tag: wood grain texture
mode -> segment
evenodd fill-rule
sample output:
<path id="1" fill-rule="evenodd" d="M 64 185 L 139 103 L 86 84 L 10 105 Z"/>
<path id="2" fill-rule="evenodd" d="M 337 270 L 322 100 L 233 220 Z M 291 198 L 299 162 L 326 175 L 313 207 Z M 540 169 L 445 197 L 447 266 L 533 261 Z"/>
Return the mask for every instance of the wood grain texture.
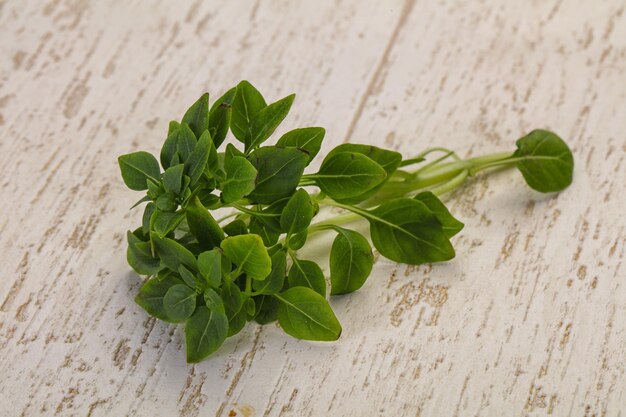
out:
<path id="1" fill-rule="evenodd" d="M 74 415 L 191 416 L 626 416 L 626 219 L 624 215 L 626 172 L 626 6 L 623 1 L 431 2 L 404 1 L 216 2 L 15 0 L 0 2 L 0 259 L 0 416 Z M 126 265 L 124 232 L 139 222 L 140 211 L 127 211 L 138 195 L 125 189 L 118 175 L 116 155 L 140 149 L 158 151 L 170 119 L 177 117 L 206 89 L 217 95 L 244 78 L 251 79 L 270 100 L 297 91 L 298 98 L 284 128 L 315 124 L 328 128 L 325 150 L 343 141 L 379 144 L 411 154 L 431 145 L 445 145 L 467 155 L 512 149 L 514 140 L 535 127 L 552 128 L 571 144 L 577 160 L 573 187 L 558 195 L 543 196 L 525 188 L 521 176 L 513 171 L 477 178 L 451 197 L 451 209 L 467 226 L 454 241 L 458 254 L 454 262 L 410 268 L 379 259 L 367 284 L 357 293 L 331 300 L 345 330 L 337 343 L 317 344 L 292 340 L 276 327 L 251 325 L 208 360 L 192 367 L 184 363 L 182 330 L 150 319 L 131 301 L 141 281 Z"/>

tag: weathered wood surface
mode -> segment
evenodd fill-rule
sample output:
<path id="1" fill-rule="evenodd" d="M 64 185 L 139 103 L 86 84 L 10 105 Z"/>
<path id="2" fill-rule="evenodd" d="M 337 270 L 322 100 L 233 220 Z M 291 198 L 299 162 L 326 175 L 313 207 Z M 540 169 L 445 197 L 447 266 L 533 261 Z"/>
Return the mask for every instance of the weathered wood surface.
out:
<path id="1" fill-rule="evenodd" d="M 626 149 L 626 7 L 623 1 L 439 2 L 395 1 L 291 2 L 25 1 L 0 2 L 0 214 L 0 415 L 265 416 L 619 416 L 626 415 L 625 153 Z M 115 156 L 139 149 L 158 151 L 170 119 L 179 116 L 203 90 L 220 93 L 244 77 L 253 81 L 271 100 L 296 90 L 298 98 L 285 126 L 320 125 L 328 129 L 326 148 L 345 140 L 386 145 L 410 154 L 430 145 L 446 145 L 468 155 L 512 149 L 515 138 L 538 126 L 556 130 L 572 145 L 577 163 L 574 186 L 557 196 L 542 196 L 525 188 L 521 176 L 513 171 L 476 179 L 452 198 L 452 210 L 467 226 L 455 241 L 458 257 L 451 263 L 413 268 L 379 259 L 368 283 L 359 293 L 331 300 L 345 329 L 339 342 L 316 344 L 291 340 L 275 326 L 250 326 L 208 360 L 193 367 L 185 364 L 181 330 L 150 319 L 131 301 L 141 280 L 126 265 L 123 233 L 138 222 L 139 211 L 127 211 L 138 196 L 126 190 L 119 178 Z"/>

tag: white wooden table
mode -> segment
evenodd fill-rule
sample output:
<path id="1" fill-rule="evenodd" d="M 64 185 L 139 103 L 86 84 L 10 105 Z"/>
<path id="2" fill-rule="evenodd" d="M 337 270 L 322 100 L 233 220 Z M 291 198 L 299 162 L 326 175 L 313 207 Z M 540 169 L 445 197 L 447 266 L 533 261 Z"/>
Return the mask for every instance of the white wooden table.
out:
<path id="1" fill-rule="evenodd" d="M 155 416 L 626 416 L 626 215 L 626 4 L 622 1 L 499 1 L 467 2 L 402 1 L 220 2 L 14 0 L 0 3 L 0 393 L 0 415 Z M 215 96 L 246 77 L 272 101 L 294 91 L 299 95 L 283 129 L 320 124 L 328 129 L 324 151 L 343 141 L 379 144 L 411 155 L 428 146 L 445 145 L 466 155 L 513 149 L 515 140 L 535 127 L 551 128 L 567 140 L 576 156 L 574 185 L 562 194 L 545 196 L 528 190 L 516 171 L 478 178 L 451 197 L 451 209 L 467 226 L 454 241 L 459 256 L 450 263 L 415 268 L 380 259 L 363 290 L 331 301 L 345 329 L 338 343 L 318 344 L 292 340 L 276 326 L 249 326 L 211 358 L 195 366 L 185 364 L 182 330 L 150 319 L 132 301 L 141 280 L 126 264 L 124 232 L 138 223 L 141 212 L 127 210 L 137 197 L 121 182 L 115 157 L 138 149 L 158 152 L 170 119 L 177 118 L 206 89 Z"/>

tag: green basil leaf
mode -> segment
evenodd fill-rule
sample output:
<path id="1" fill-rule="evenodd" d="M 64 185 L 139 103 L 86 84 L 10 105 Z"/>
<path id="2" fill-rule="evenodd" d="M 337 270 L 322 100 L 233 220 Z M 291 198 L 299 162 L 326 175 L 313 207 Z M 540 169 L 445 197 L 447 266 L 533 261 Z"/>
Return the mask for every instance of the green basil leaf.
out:
<path id="1" fill-rule="evenodd" d="M 228 320 L 225 314 L 219 311 L 211 310 L 204 306 L 200 306 L 186 323 L 185 328 L 186 350 L 187 363 L 197 363 L 204 359 L 217 350 L 223 343 L 227 337 L 228 329 Z"/>
<path id="2" fill-rule="evenodd" d="M 181 192 L 182 180 L 184 169 L 184 164 L 179 164 L 167 168 L 163 174 L 162 180 L 165 191 L 178 195 Z"/>
<path id="3" fill-rule="evenodd" d="M 307 152 L 309 163 L 317 155 L 321 147 L 322 142 L 325 135 L 325 129 L 320 127 L 308 127 L 306 128 L 301 128 L 292 130 L 286 133 L 277 141 L 276 145 L 280 147 L 293 147 L 298 148 Z"/>
<path id="4" fill-rule="evenodd" d="M 247 153 L 259 146 L 270 137 L 287 115 L 295 98 L 295 93 L 265 107 L 256 113 L 251 119 L 245 139 L 245 146 Z"/>
<path id="5" fill-rule="evenodd" d="M 128 246 L 127 251 L 127 261 L 134 271 L 141 275 L 153 275 L 159 272 L 163 267 L 159 259 L 152 256 L 151 247 L 149 242 L 145 242 L 141 240 L 135 235 L 129 231 L 127 233 Z"/>
<path id="6" fill-rule="evenodd" d="M 212 105 L 209 114 L 209 133 L 213 139 L 214 147 L 217 149 L 224 141 L 231 123 L 232 111 L 232 103 L 236 93 L 236 87 L 229 90 Z"/>
<path id="7" fill-rule="evenodd" d="M 206 305 L 209 309 L 213 311 L 217 311 L 225 314 L 225 309 L 223 301 L 221 297 L 213 289 L 207 288 L 209 289 L 205 289 L 203 296 Z"/>
<path id="8" fill-rule="evenodd" d="M 240 219 L 236 219 L 223 227 L 223 231 L 229 236 L 233 236 L 244 235 L 248 233 L 248 229 L 246 223 Z"/>
<path id="9" fill-rule="evenodd" d="M 261 281 L 253 280 L 252 285 L 254 291 L 263 294 L 273 294 L 281 290 L 283 286 L 286 274 L 286 253 L 284 250 L 280 250 L 271 255 L 271 271 L 265 280 Z"/>
<path id="10" fill-rule="evenodd" d="M 221 293 L 221 297 L 223 301 L 226 313 L 229 318 L 233 316 L 240 311 L 242 307 L 245 300 L 239 288 L 235 283 L 231 282 L 225 282 L 222 287 Z"/>
<path id="11" fill-rule="evenodd" d="M 342 331 L 341 326 L 329 304 L 326 299 L 316 292 L 309 288 L 303 287 L 294 287 L 274 296 L 281 302 L 278 309 L 278 320 L 281 326 L 286 333 L 298 339 L 324 341 L 333 341 L 338 339 Z"/>
<path id="12" fill-rule="evenodd" d="M 229 318 L 228 323 L 229 328 L 227 336 L 229 337 L 233 336 L 238 333 L 244 328 L 247 321 L 247 314 L 244 308 L 242 308 L 233 316 Z"/>
<path id="13" fill-rule="evenodd" d="M 370 224 L 371 235 L 374 245 L 383 256 L 396 262 L 416 265 L 425 263 L 445 261 L 453 258 L 455 253 L 440 223 L 430 209 L 422 202 L 408 198 L 399 198 L 384 203 L 378 207 L 364 214 Z"/>
<path id="14" fill-rule="evenodd" d="M 147 179 L 147 184 L 148 190 L 147 195 L 153 199 L 156 200 L 159 196 L 165 192 L 161 182 L 159 181 L 155 181 L 151 179 Z"/>
<path id="15" fill-rule="evenodd" d="M 308 232 L 306 228 L 304 231 L 291 235 L 287 241 L 287 245 L 289 249 L 294 250 L 298 250 L 302 248 L 306 242 L 308 236 Z"/>
<path id="16" fill-rule="evenodd" d="M 209 94 L 205 93 L 187 110 L 182 119 L 182 123 L 186 123 L 191 129 L 198 139 L 209 126 L 209 115 L 208 108 Z"/>
<path id="17" fill-rule="evenodd" d="M 212 143 L 208 130 L 205 130 L 200 137 L 189 156 L 185 161 L 184 166 L 185 170 L 185 174 L 189 176 L 191 180 L 190 185 L 194 185 L 200 177 L 206 166 L 208 159 Z"/>
<path id="18" fill-rule="evenodd" d="M 148 190 L 147 180 L 151 179 L 158 182 L 160 177 L 160 171 L 159 164 L 154 156 L 147 152 L 141 151 L 123 155 L 118 158 L 118 162 L 120 167 L 122 177 L 124 182 L 129 189 L 137 191 Z"/>
<path id="19" fill-rule="evenodd" d="M 152 216 L 156 209 L 156 205 L 153 203 L 148 203 L 145 208 L 144 211 L 142 218 L 142 230 L 144 234 L 149 235 L 150 229 L 150 221 Z"/>
<path id="20" fill-rule="evenodd" d="M 255 305 L 255 314 L 254 319 L 257 323 L 262 324 L 267 324 L 276 321 L 278 317 L 278 311 L 279 301 L 274 297 L 267 295 L 261 295 L 253 298 Z"/>
<path id="21" fill-rule="evenodd" d="M 331 295 L 336 295 L 349 293 L 357 290 L 362 287 L 372 270 L 374 259 L 371 248 L 366 238 L 359 233 L 355 231 L 335 226 L 334 228 L 338 233 L 332 244 L 329 261 L 330 267 Z"/>
<path id="22" fill-rule="evenodd" d="M 464 224 L 454 217 L 436 195 L 429 191 L 425 191 L 418 194 L 413 198 L 424 203 L 435 215 L 441 224 L 444 232 L 448 238 L 450 238 L 455 235 L 463 229 Z"/>
<path id="23" fill-rule="evenodd" d="M 228 334 L 229 337 L 239 332 L 244 326 L 246 322 L 246 313 L 242 309 L 246 299 L 237 285 L 231 282 L 225 282 L 222 287 L 221 295 L 229 325 Z"/>
<path id="24" fill-rule="evenodd" d="M 554 133 L 544 130 L 535 130 L 516 141 L 517 149 L 512 157 L 515 161 L 527 184 L 534 190 L 545 193 L 561 191 L 571 184 L 573 177 L 574 160 L 571 151 L 565 142 Z"/>
<path id="25" fill-rule="evenodd" d="M 256 280 L 263 280 L 268 276 L 271 271 L 271 260 L 261 238 L 256 235 L 249 234 L 230 237 L 223 240 L 220 245 L 226 257 L 248 276 Z"/>
<path id="26" fill-rule="evenodd" d="M 232 112 L 230 128 L 234 136 L 244 144 L 246 137 L 251 120 L 259 111 L 267 106 L 266 102 L 260 92 L 247 81 L 243 80 L 237 86 L 235 96 L 232 103 Z"/>
<path id="27" fill-rule="evenodd" d="M 169 125 L 168 134 L 167 138 L 164 143 L 161 149 L 160 154 L 160 161 L 163 169 L 167 169 L 172 165 L 172 161 L 177 152 L 178 131 L 180 128 L 180 124 L 176 121 L 171 121 Z"/>
<path id="28" fill-rule="evenodd" d="M 217 288 L 221 283 L 222 274 L 221 261 L 221 253 L 217 248 L 212 250 L 203 252 L 198 256 L 197 262 L 199 271 L 202 276 L 210 287 Z"/>
<path id="29" fill-rule="evenodd" d="M 284 197 L 291 195 L 298 185 L 300 179 L 308 161 L 308 157 L 306 153 L 294 148 L 279 148 L 272 146 L 267 146 L 255 150 L 248 158 L 252 164 L 258 171 L 257 182 L 254 191 L 247 196 L 252 200 L 264 204 L 270 204 L 275 201 Z"/>
<path id="30" fill-rule="evenodd" d="M 174 271 L 178 271 L 181 264 L 182 264 L 195 271 L 197 270 L 197 262 L 195 256 L 190 251 L 180 244 L 172 239 L 160 237 L 155 233 L 151 233 L 151 239 L 163 263 L 169 268 Z"/>
<path id="31" fill-rule="evenodd" d="M 150 315 L 167 322 L 172 322 L 165 311 L 163 300 L 167 292 L 171 287 L 182 283 L 182 281 L 172 275 L 168 275 L 162 278 L 156 277 L 150 279 L 143 284 L 134 300 L 142 308 Z"/>
<path id="32" fill-rule="evenodd" d="M 223 165 L 221 162 L 214 144 L 212 139 L 209 143 L 209 149 L 207 161 L 205 171 L 212 177 L 220 178 L 224 176 L 223 169 Z"/>
<path id="33" fill-rule="evenodd" d="M 337 202 L 354 204 L 364 200 L 367 196 L 365 193 L 382 183 L 387 177 L 385 170 L 376 162 L 361 153 L 351 152 L 340 152 L 327 156 L 323 161 L 318 173 L 309 176 L 314 178 L 321 190 Z"/>
<path id="34" fill-rule="evenodd" d="M 381 148 L 371 145 L 346 143 L 337 146 L 327 155 L 327 159 L 338 153 L 346 152 L 359 153 L 368 157 L 382 167 L 386 172 L 388 177 L 396 171 L 402 160 L 402 155 L 397 152 Z"/>
<path id="35" fill-rule="evenodd" d="M 221 196 L 222 201 L 226 203 L 237 201 L 254 190 L 257 176 L 257 171 L 253 165 L 246 159 L 240 156 L 234 156 L 225 163 L 226 174 L 226 178 L 221 184 L 222 193 Z"/>
<path id="36" fill-rule="evenodd" d="M 236 156 L 242 157 L 246 158 L 245 154 L 238 149 L 233 145 L 229 143 L 228 143 L 225 150 L 224 157 L 224 166 L 228 164 L 231 159 Z"/>
<path id="37" fill-rule="evenodd" d="M 171 193 L 166 193 L 158 196 L 156 200 L 156 206 L 159 210 L 169 212 L 174 212 L 178 207 L 178 202 L 176 196 Z"/>
<path id="38" fill-rule="evenodd" d="M 326 296 L 326 281 L 322 270 L 317 263 L 312 261 L 299 259 L 294 256 L 292 256 L 293 263 L 289 271 L 287 279 L 289 287 L 307 287 L 324 297 Z"/>
<path id="39" fill-rule="evenodd" d="M 183 265 L 180 265 L 179 269 L 178 270 L 179 274 L 187 286 L 193 289 L 194 289 L 198 286 L 199 282 L 199 281 L 193 273 Z"/>
<path id="40" fill-rule="evenodd" d="M 289 236 L 294 233 L 302 232 L 308 228 L 315 213 L 315 206 L 307 191 L 303 189 L 299 189 L 292 195 L 282 212 L 280 220 L 281 229 L 286 232 Z"/>
<path id="41" fill-rule="evenodd" d="M 257 217 L 253 216 L 250 221 L 249 228 L 250 233 L 258 235 L 262 238 L 264 245 L 267 247 L 271 246 L 277 243 L 280 236 L 280 233 L 275 232 L 262 221 L 261 217 Z"/>
<path id="42" fill-rule="evenodd" d="M 280 224 L 280 218 L 285 207 L 289 200 L 289 197 L 285 197 L 277 200 L 261 210 L 258 215 L 252 214 L 253 220 L 263 224 L 264 227 L 268 232 L 273 233 L 280 234 L 284 232 Z M 251 220 L 251 227 L 253 222 Z"/>
<path id="43" fill-rule="evenodd" d="M 402 161 L 402 155 L 397 152 L 377 147 L 372 145 L 354 144 L 345 143 L 337 146 L 328 154 L 326 158 L 330 158 L 334 155 L 343 152 L 350 152 L 359 153 L 368 157 L 382 167 L 386 171 L 386 176 L 383 181 L 378 184 L 364 193 L 345 201 L 354 203 L 363 201 L 372 196 L 382 187 L 397 169 Z"/>
<path id="44" fill-rule="evenodd" d="M 254 301 L 252 298 L 248 298 L 245 302 L 243 308 L 248 317 L 248 319 L 250 319 L 254 317 L 256 312 L 256 306 Z"/>
<path id="45" fill-rule="evenodd" d="M 176 229 L 176 228 L 182 221 L 185 217 L 185 210 L 181 210 L 174 212 L 166 212 L 156 209 L 153 214 L 151 221 L 151 226 L 152 230 L 162 237 L 166 236 L 169 233 Z"/>
<path id="46" fill-rule="evenodd" d="M 208 210 L 204 207 L 198 198 L 194 197 L 189 203 L 186 210 L 187 221 L 190 231 L 196 238 L 202 247 L 206 249 L 211 249 L 214 247 L 219 246 L 224 238 L 224 233 L 215 219 L 211 215 Z"/>
<path id="47" fill-rule="evenodd" d="M 177 153 L 180 157 L 180 162 L 185 162 L 189 157 L 195 148 L 197 143 L 197 139 L 195 135 L 191 129 L 186 123 L 182 123 L 180 127 L 177 132 L 177 137 L 176 141 L 177 149 Z M 175 164 L 174 162 L 171 162 L 171 166 Z"/>
<path id="48" fill-rule="evenodd" d="M 196 306 L 196 299 L 197 295 L 194 289 L 190 288 L 186 285 L 182 284 L 178 284 L 169 288 L 163 299 L 163 303 L 165 311 L 169 319 L 174 322 L 180 322 L 184 321 L 192 315 Z"/>

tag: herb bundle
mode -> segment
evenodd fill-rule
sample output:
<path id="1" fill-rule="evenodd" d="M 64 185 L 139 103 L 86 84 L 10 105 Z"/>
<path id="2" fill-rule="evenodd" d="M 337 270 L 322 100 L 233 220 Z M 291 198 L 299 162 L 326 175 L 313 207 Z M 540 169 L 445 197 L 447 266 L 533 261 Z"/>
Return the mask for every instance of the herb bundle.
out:
<path id="1" fill-rule="evenodd" d="M 187 362 L 199 362 L 217 350 L 227 338 L 239 333 L 249 320 L 262 324 L 277 321 L 285 332 L 298 339 L 329 341 L 338 339 L 342 329 L 325 296 L 350 293 L 361 288 L 372 270 L 374 259 L 368 238 L 344 225 L 359 220 L 369 221 L 371 241 L 381 255 L 398 263 L 417 264 L 446 261 L 456 256 L 450 239 L 464 227 L 437 197 L 454 189 L 480 171 L 504 167 L 517 167 L 530 187 L 543 193 L 564 190 L 572 182 L 573 158 L 568 146 L 552 132 L 537 129 L 517 141 L 515 151 L 465 159 L 445 148 L 430 148 L 406 160 L 399 152 L 361 144 L 341 144 L 330 151 L 315 174 L 303 172 L 320 150 L 325 133 L 322 127 L 307 127 L 288 131 L 272 147 L 264 144 L 287 115 L 296 95 L 291 95 L 268 105 L 260 92 L 244 80 L 209 106 L 209 94 L 202 95 L 187 111 L 180 122 L 172 121 L 158 159 L 144 151 L 119 156 L 122 179 L 130 189 L 147 193 L 135 206 L 146 202 L 141 226 L 128 234 L 127 262 L 139 274 L 149 276 L 134 300 L 150 315 L 170 323 L 185 323 Z M 302 250 L 311 235 L 324 232 L 334 235 L 329 255 L 329 281 L 318 263 L 303 258 Z M 344 213 L 320 222 L 313 222 L 321 207 L 339 207 Z M 243 150 L 229 143 L 220 151 L 229 131 L 243 146 Z M 214 214 L 227 208 L 231 211 L 217 220 Z"/>

